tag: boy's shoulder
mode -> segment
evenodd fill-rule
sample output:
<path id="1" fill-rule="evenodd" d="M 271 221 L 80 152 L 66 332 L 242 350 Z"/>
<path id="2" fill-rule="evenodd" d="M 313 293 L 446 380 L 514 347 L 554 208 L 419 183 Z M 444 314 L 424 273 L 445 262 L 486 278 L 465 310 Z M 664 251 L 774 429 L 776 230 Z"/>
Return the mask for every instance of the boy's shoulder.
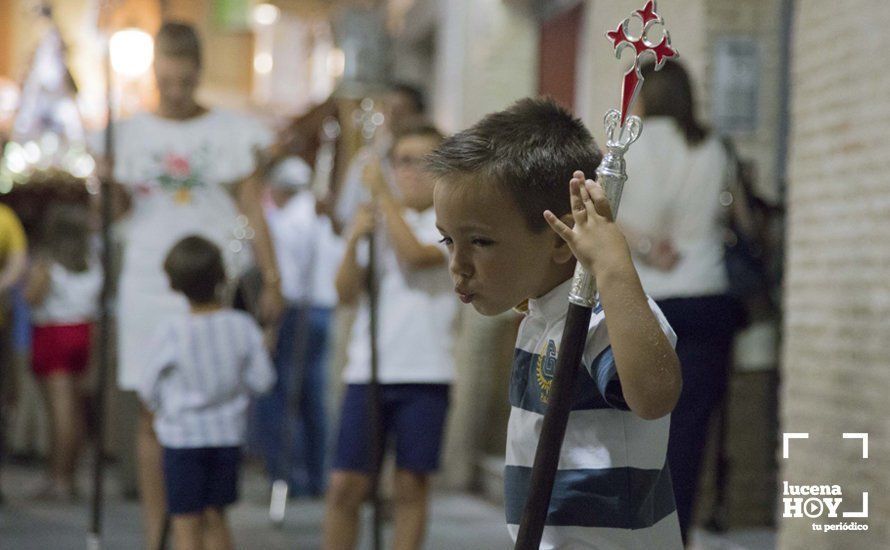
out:
<path id="1" fill-rule="evenodd" d="M 546 317 L 547 323 L 533 322 L 533 316 L 527 301 L 513 309 L 525 316 L 517 340 L 517 347 L 523 347 L 521 343 L 537 341 L 541 336 L 548 336 L 558 344 L 562 336 L 565 319 L 564 314 L 557 316 L 556 309 L 562 313 L 566 311 L 568 306 L 567 293 L 564 300 L 555 301 L 551 296 L 552 303 L 545 306 L 550 309 Z M 597 303 L 592 309 L 584 351 L 584 360 L 589 362 L 609 347 L 611 343 L 606 322 L 606 315 L 601 304 Z M 662 329 L 674 346 L 676 343 L 676 336 L 668 321 L 655 301 L 647 295 L 648 305 L 655 315 Z M 559 297 L 563 296 L 561 287 Z M 557 317 L 560 322 L 553 322 Z"/>
<path id="2" fill-rule="evenodd" d="M 233 324 L 239 330 L 260 333 L 262 330 L 257 320 L 249 313 L 243 310 L 231 308 L 225 308 L 215 313 L 220 317 Z"/>
<path id="3" fill-rule="evenodd" d="M 212 313 L 216 317 L 232 321 L 232 322 L 247 325 L 258 325 L 258 324 L 254 317 L 246 311 L 230 307 L 226 307 Z"/>

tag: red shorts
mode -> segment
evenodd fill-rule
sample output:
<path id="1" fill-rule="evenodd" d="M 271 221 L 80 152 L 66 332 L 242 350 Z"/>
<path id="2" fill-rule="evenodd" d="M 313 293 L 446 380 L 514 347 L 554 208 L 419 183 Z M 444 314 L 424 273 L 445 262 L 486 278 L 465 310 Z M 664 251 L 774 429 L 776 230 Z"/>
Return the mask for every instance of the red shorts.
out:
<path id="1" fill-rule="evenodd" d="M 32 340 L 32 369 L 37 377 L 46 377 L 55 373 L 65 373 L 75 375 L 83 373 L 87 368 L 90 356 L 91 333 L 92 325 L 88 323 L 83 324 L 40 326 L 33 327 Z"/>

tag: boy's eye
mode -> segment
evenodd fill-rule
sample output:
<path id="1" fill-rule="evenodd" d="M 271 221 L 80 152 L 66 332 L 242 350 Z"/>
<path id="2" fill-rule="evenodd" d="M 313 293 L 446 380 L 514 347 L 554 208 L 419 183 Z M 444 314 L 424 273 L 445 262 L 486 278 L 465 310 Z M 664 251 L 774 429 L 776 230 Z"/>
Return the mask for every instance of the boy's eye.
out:
<path id="1" fill-rule="evenodd" d="M 453 242 L 451 238 L 449 237 L 444 237 L 438 241 L 440 244 L 444 244 L 447 246 L 451 246 Z"/>
<path id="2" fill-rule="evenodd" d="M 490 246 L 494 244 L 494 241 L 484 238 L 475 238 L 471 241 L 473 245 L 481 247 L 485 247 Z"/>

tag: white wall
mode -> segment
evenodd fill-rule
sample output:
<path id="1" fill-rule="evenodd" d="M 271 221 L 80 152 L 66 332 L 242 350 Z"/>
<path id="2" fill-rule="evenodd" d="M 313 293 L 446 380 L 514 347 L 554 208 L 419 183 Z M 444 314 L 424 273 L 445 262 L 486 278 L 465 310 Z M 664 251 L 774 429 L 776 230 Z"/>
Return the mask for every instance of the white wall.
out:
<path id="1" fill-rule="evenodd" d="M 433 117 L 444 130 L 451 132 L 465 128 L 490 112 L 504 108 L 517 99 L 535 94 L 537 87 L 537 23 L 519 8 L 506 5 L 502 0 L 450 0 L 439 2 L 439 23 L 436 45 L 435 77 L 436 83 L 433 95 Z"/>

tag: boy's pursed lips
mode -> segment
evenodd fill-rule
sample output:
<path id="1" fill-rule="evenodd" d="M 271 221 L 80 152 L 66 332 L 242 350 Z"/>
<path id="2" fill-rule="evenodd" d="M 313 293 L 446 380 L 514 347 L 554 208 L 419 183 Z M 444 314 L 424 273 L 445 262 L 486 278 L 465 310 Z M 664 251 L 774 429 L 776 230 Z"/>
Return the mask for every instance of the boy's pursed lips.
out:
<path id="1" fill-rule="evenodd" d="M 463 303 L 467 304 L 471 302 L 475 296 L 475 294 L 464 288 L 459 286 L 455 286 L 454 291 L 458 294 L 460 299 Z"/>

